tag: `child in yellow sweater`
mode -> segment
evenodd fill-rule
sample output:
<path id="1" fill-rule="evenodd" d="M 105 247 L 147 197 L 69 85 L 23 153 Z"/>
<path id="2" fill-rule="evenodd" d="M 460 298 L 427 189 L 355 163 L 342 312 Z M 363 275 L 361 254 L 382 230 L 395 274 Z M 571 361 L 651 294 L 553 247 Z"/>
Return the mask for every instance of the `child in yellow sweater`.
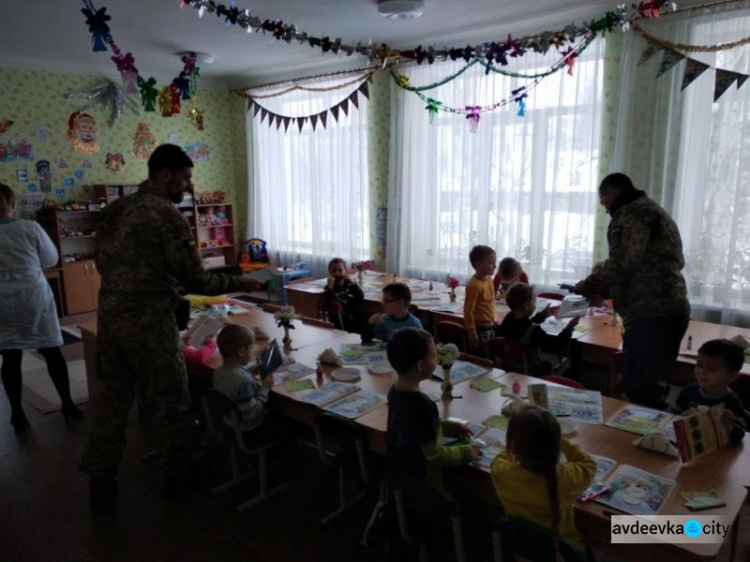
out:
<path id="1" fill-rule="evenodd" d="M 498 455 L 492 463 L 491 476 L 498 497 L 508 517 L 525 519 L 552 529 L 556 548 L 558 538 L 563 537 L 571 541 L 584 552 L 585 544 L 574 524 L 573 502 L 591 484 L 596 472 L 596 464 L 593 458 L 575 444 L 561 437 L 561 431 L 557 419 L 547 411 L 533 405 L 529 405 L 512 415 L 508 424 L 506 450 Z M 567 463 L 560 465 L 559 461 L 561 451 L 565 456 Z"/>
<path id="2" fill-rule="evenodd" d="M 481 356 L 489 356 L 486 347 L 487 342 L 495 336 L 494 328 L 495 322 L 495 293 L 492 276 L 496 266 L 496 254 L 494 250 L 487 246 L 478 245 L 473 247 L 469 254 L 470 263 L 476 272 L 466 284 L 464 310 L 464 321 L 468 334 L 471 352 Z"/>

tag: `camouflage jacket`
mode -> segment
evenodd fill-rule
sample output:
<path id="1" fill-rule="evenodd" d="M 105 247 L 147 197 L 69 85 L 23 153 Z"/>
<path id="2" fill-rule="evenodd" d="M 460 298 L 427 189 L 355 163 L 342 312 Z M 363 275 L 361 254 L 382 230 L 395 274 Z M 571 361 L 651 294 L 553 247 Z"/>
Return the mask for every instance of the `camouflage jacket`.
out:
<path id="1" fill-rule="evenodd" d="M 97 232 L 95 255 L 96 265 L 103 279 L 99 296 L 99 319 L 109 323 L 133 327 L 144 326 L 174 313 L 180 289 L 203 294 L 217 294 L 240 289 L 239 277 L 207 272 L 203 268 L 190 227 L 178 211 L 174 209 L 166 195 L 143 184 L 135 194 L 119 199 L 107 207 L 101 214 Z"/>
<path id="2" fill-rule="evenodd" d="M 681 271 L 685 266 L 680 235 L 676 224 L 663 208 L 640 191 L 630 194 L 622 194 L 616 199 L 610 212 L 612 216 L 608 230 L 609 258 L 596 266 L 586 281 L 586 285 L 592 292 L 600 294 L 611 293 L 615 308 L 623 317 L 625 323 L 637 318 L 657 317 L 678 314 L 690 315 L 690 307 L 687 298 L 686 283 Z"/>

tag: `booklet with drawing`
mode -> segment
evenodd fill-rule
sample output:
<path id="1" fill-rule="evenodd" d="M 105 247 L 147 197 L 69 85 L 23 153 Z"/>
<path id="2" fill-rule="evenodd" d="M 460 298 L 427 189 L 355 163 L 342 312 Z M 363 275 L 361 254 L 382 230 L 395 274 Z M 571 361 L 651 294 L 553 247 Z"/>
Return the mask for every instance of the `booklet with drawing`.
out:
<path id="1" fill-rule="evenodd" d="M 710 408 L 701 408 L 694 413 L 679 419 L 673 423 L 676 445 L 682 461 L 686 462 L 714 451 L 729 442 L 729 436 L 726 425 L 723 420 L 724 405 L 720 403 Z"/>
<path id="2" fill-rule="evenodd" d="M 629 465 L 620 465 L 608 481 L 610 490 L 600 495 L 596 501 L 632 515 L 657 515 L 676 487 L 676 482 L 671 480 Z"/>
<path id="3" fill-rule="evenodd" d="M 469 379 L 476 377 L 489 371 L 489 367 L 485 367 L 473 363 L 462 361 L 455 361 L 450 371 L 450 382 L 454 385 Z M 433 373 L 433 376 L 441 380 L 444 378 L 443 369 L 439 364 Z"/>
<path id="4" fill-rule="evenodd" d="M 279 384 L 300 379 L 315 373 L 315 369 L 300 363 L 294 363 L 276 371 L 274 374 L 274 380 L 275 384 Z"/>
<path id="5" fill-rule="evenodd" d="M 347 395 L 342 399 L 326 406 L 325 409 L 334 413 L 350 419 L 355 419 L 386 402 L 386 397 L 380 394 L 366 390 Z"/>
<path id="6" fill-rule="evenodd" d="M 339 382 L 331 382 L 313 390 L 301 391 L 293 397 L 300 401 L 312 404 L 321 408 L 343 397 L 353 393 L 359 391 L 360 387 L 355 385 Z"/>
<path id="7" fill-rule="evenodd" d="M 651 433 L 658 432 L 674 417 L 673 414 L 631 404 L 629 404 L 624 407 L 610 420 L 605 425 L 637 434 L 644 435 Z"/>

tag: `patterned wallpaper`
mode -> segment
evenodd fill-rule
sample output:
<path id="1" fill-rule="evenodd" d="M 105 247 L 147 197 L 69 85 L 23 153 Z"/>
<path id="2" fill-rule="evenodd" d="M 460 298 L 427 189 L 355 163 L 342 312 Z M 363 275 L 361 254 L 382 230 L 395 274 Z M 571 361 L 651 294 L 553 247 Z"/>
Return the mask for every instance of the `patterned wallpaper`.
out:
<path id="1" fill-rule="evenodd" d="M 14 122 L 0 137 L 0 145 L 12 144 L 23 148 L 21 157 L 14 157 L 0 146 L 0 181 L 9 185 L 19 194 L 30 193 L 29 186 L 39 186 L 35 163 L 40 160 L 50 161 L 52 198 L 63 202 L 71 199 L 82 201 L 90 199 L 81 186 L 105 183 L 113 184 L 138 183 L 147 177 L 146 160 L 137 159 L 132 153 L 134 132 L 140 122 L 148 123 L 157 143 L 173 142 L 181 146 L 198 143 L 208 145 L 208 161 L 195 160 L 193 175 L 196 191 L 225 191 L 228 201 L 237 205 L 238 236 L 244 236 L 247 175 L 247 165 L 245 161 L 243 103 L 241 98 L 229 92 L 203 90 L 199 92 L 200 107 L 204 110 L 204 131 L 198 131 L 184 113 L 164 119 L 158 112 L 124 113 L 112 128 L 108 124 L 109 115 L 97 110 L 87 111 L 95 120 L 100 149 L 96 154 L 85 154 L 75 151 L 66 137 L 69 115 L 86 103 L 83 99 L 65 100 L 64 95 L 75 90 L 92 88 L 102 83 L 104 77 L 61 73 L 0 66 L 0 123 L 7 119 Z M 125 164 L 119 171 L 110 171 L 105 164 L 107 153 L 122 153 Z"/>
<path id="2" fill-rule="evenodd" d="M 390 77 L 388 72 L 379 72 L 374 75 L 370 90 L 370 101 L 368 105 L 369 137 L 369 170 L 370 184 L 371 248 L 373 248 L 373 257 L 377 269 L 383 271 L 385 266 L 385 254 L 378 251 L 379 247 L 378 237 L 380 228 L 381 236 L 385 235 L 384 228 L 387 223 L 378 220 L 378 209 L 387 208 L 388 194 L 390 131 L 390 113 L 391 109 L 390 100 L 391 91 L 390 86 Z"/>

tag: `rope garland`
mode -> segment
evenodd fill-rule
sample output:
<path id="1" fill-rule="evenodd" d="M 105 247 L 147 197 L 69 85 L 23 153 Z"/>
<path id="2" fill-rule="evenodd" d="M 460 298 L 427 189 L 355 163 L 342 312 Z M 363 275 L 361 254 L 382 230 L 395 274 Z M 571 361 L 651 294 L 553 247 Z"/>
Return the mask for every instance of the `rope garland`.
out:
<path id="1" fill-rule="evenodd" d="M 718 52 L 732 49 L 747 45 L 750 45 L 750 36 L 736 41 L 712 45 L 695 45 L 679 43 L 674 43 L 657 37 L 645 31 L 638 25 L 634 24 L 633 29 L 644 37 L 648 41 L 654 45 L 659 47 L 678 51 L 689 52 L 700 52 L 704 53 L 713 52 Z"/>
<path id="2" fill-rule="evenodd" d="M 319 88 L 304 86 L 299 84 L 295 84 L 288 88 L 277 93 L 262 95 L 253 94 L 249 92 L 241 92 L 240 94 L 244 97 L 255 99 L 268 99 L 282 96 L 291 92 L 299 90 L 313 92 L 325 92 L 343 89 L 357 83 L 360 83 L 364 80 L 369 80 L 374 73 L 374 71 L 357 77 L 351 80 L 338 85 L 324 88 Z"/>

